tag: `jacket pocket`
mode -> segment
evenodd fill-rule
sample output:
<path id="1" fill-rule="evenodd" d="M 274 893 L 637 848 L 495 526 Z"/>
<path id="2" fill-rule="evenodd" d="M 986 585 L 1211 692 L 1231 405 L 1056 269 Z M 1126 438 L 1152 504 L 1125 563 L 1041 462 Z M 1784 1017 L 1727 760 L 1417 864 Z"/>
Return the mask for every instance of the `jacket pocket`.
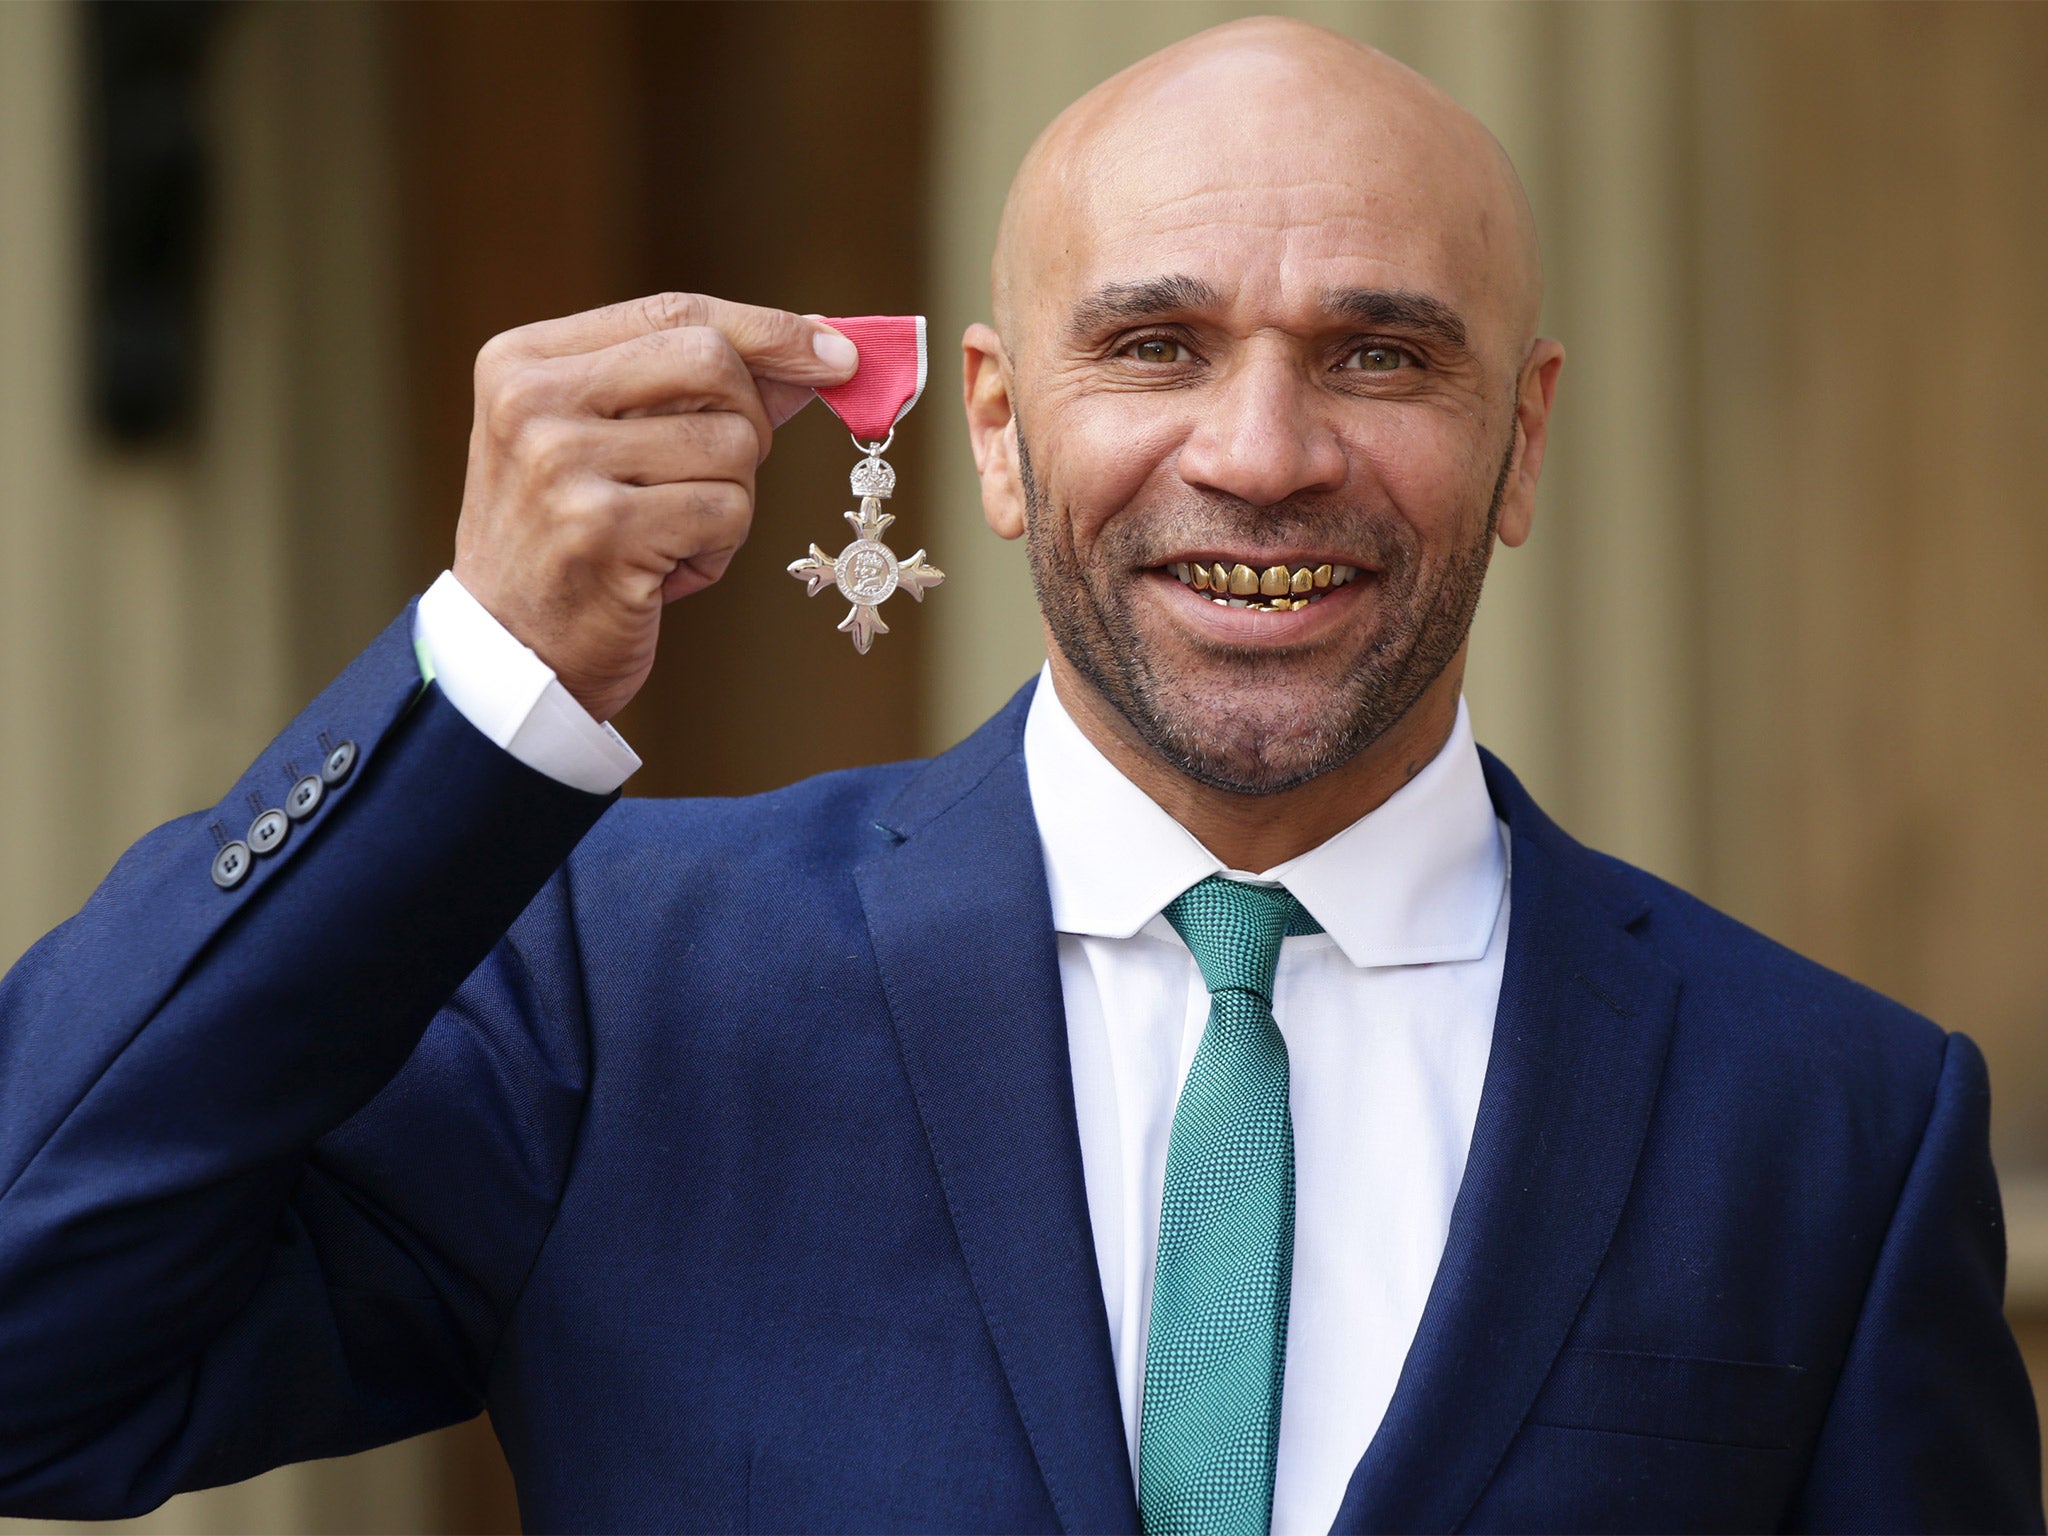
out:
<path id="1" fill-rule="evenodd" d="M 1594 1348 L 1567 1348 L 1562 1350 L 1531 1411 L 1528 1422 L 1558 1428 L 1603 1431 L 1760 1450 L 1790 1450 L 1809 1435 L 1818 1384 L 1806 1368 L 1790 1365 Z"/>

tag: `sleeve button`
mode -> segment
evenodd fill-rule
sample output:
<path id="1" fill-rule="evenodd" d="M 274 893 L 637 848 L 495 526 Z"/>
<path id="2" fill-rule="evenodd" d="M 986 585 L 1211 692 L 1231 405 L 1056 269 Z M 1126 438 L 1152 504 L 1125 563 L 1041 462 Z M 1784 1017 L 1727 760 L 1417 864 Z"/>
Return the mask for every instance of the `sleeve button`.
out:
<path id="1" fill-rule="evenodd" d="M 248 846 L 255 854 L 262 855 L 273 852 L 284 843 L 291 825 L 283 812 L 275 808 L 262 812 L 252 823 L 247 836 Z"/>
<path id="2" fill-rule="evenodd" d="M 253 862 L 249 846 L 240 840 L 226 843 L 218 852 L 210 867 L 213 882 L 223 890 L 229 890 L 240 884 L 247 875 Z"/>
<path id="3" fill-rule="evenodd" d="M 347 778 L 355 765 L 357 754 L 357 746 L 351 739 L 341 743 L 329 753 L 321 767 L 320 777 L 328 788 L 334 787 Z"/>
<path id="4" fill-rule="evenodd" d="M 319 807 L 326 792 L 325 784 L 319 774 L 308 774 L 295 782 L 286 798 L 284 808 L 286 816 L 293 821 L 303 821 Z"/>

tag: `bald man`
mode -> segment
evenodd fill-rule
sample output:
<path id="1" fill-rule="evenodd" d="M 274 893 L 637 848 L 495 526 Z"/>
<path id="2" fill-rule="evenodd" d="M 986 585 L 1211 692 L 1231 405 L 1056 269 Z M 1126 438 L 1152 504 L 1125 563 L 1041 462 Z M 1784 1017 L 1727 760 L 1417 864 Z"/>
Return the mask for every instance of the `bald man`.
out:
<path id="1" fill-rule="evenodd" d="M 992 315 L 964 337 L 965 403 L 989 526 L 1027 544 L 1049 644 L 1046 673 L 951 753 L 728 802 L 614 802 L 636 759 L 604 725 L 648 676 L 663 608 L 718 579 L 747 533 L 755 469 L 777 425 L 858 361 L 846 337 L 792 314 L 673 294 L 510 332 L 480 356 L 469 478 L 453 569 L 294 722 L 217 807 L 153 833 L 0 989 L 0 1508 L 107 1517 L 296 1458 L 340 1454 L 489 1411 L 535 1530 L 2040 1530 L 2036 1432 L 2027 1380 L 2000 1312 L 2003 1248 L 1977 1049 L 1562 834 L 1475 741 L 1459 695 L 1469 626 L 1493 547 L 1527 537 L 1562 349 L 1534 334 L 1541 286 L 1528 206 L 1499 146 L 1445 95 L 1389 59 L 1309 26 L 1265 20 L 1215 29 L 1142 62 L 1075 103 L 1032 148 L 1003 213 Z M 222 877 L 220 845 L 288 789 L 264 846 Z"/>

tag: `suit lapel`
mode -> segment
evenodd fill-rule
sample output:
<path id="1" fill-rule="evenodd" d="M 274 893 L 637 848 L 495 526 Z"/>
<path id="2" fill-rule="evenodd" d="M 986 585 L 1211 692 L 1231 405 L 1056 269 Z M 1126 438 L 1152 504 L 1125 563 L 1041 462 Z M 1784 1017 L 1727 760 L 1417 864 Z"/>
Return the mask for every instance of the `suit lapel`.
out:
<path id="1" fill-rule="evenodd" d="M 901 1053 L 969 1272 L 1016 1405 L 1060 1521 L 1068 1531 L 1133 1530 L 1138 1521 L 1083 1178 L 1051 909 L 1020 746 L 1028 688 L 1001 714 L 913 782 L 883 824 L 902 841 L 855 874 Z"/>
<path id="2" fill-rule="evenodd" d="M 914 780 L 883 823 L 901 842 L 855 874 L 902 1055 L 970 1276 L 1060 1524 L 1069 1531 L 1134 1530 L 1138 1522 L 1083 1181 L 1050 905 L 1020 747 L 1028 688 L 997 718 Z M 1438 1273 L 1383 1424 L 1351 1478 L 1334 1531 L 1455 1529 L 1473 1508 L 1547 1375 L 1600 1265 L 1631 1184 L 1660 1079 L 1676 1001 L 1678 979 L 1627 931 L 1644 904 L 1618 877 L 1548 822 L 1503 767 L 1487 758 L 1488 781 L 1512 834 L 1512 910 L 1508 958 L 1474 1137 Z"/>
<path id="3" fill-rule="evenodd" d="M 1488 780 L 1511 831 L 1512 901 L 1508 950 L 1493 1042 L 1468 1162 L 1452 1215 L 1446 1249 L 1384 1421 L 1351 1478 L 1334 1530 L 1455 1530 L 1472 1510 L 1552 1366 L 1596 1274 L 1630 1188 L 1661 1075 L 1677 994 L 1677 978 L 1626 930 L 1644 905 L 1613 872 L 1551 825 L 1506 771 L 1488 757 Z"/>

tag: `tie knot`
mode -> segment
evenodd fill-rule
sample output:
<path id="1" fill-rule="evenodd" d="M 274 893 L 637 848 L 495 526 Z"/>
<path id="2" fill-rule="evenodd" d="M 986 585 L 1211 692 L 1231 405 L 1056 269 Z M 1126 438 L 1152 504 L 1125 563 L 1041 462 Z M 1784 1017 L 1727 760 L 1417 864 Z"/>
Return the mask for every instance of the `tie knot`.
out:
<path id="1" fill-rule="evenodd" d="M 1228 989 L 1244 990 L 1269 1002 L 1282 937 L 1321 933 L 1323 929 L 1291 893 L 1278 886 L 1259 886 L 1210 875 L 1167 905 L 1164 915 L 1189 946 L 1211 994 Z"/>

